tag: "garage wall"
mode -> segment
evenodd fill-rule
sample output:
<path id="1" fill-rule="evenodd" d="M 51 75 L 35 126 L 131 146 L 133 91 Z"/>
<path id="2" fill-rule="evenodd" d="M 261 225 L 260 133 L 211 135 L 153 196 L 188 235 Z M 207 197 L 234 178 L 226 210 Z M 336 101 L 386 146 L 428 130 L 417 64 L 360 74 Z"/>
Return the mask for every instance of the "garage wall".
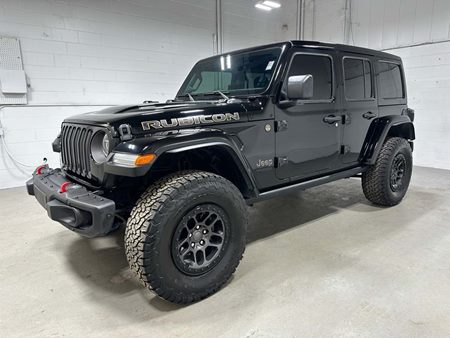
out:
<path id="1" fill-rule="evenodd" d="M 404 61 L 410 107 L 416 110 L 416 134 L 417 138 L 414 164 L 446 169 L 450 169 L 450 119 L 448 109 L 450 105 L 450 27 L 450 1 L 446 0 L 381 0 L 377 1 L 363 0 L 307 0 L 307 17 L 312 18 L 313 23 L 307 26 L 306 38 L 332 42 L 352 44 L 386 51 L 401 56 Z"/>
<path id="2" fill-rule="evenodd" d="M 257 1 L 247 0 L 222 0 L 223 18 L 224 52 L 264 44 L 268 42 L 273 42 L 291 39 L 295 39 L 297 0 L 281 0 L 282 7 L 269 12 L 255 9 L 254 5 Z"/>
<path id="3" fill-rule="evenodd" d="M 37 166 L 45 156 L 53 167 L 59 165 L 59 158 L 52 153 L 50 143 L 57 135 L 61 121 L 66 117 L 75 114 L 95 110 L 108 105 L 136 103 L 146 100 L 166 100 L 173 97 L 182 81 L 194 63 L 199 59 L 213 54 L 213 34 L 215 30 L 215 0 L 209 0 L 48 0 L 1 0 L 0 5 L 0 35 L 19 37 L 21 44 L 25 70 L 29 85 L 28 106 L 19 108 L 9 107 L 0 110 L 0 115 L 10 153 L 19 161 L 26 165 Z M 267 13 L 255 9 L 253 1 L 235 0 L 223 0 L 224 51 L 287 39 L 295 36 L 295 15 L 285 6 L 278 10 Z M 0 188 L 23 185 L 32 168 L 14 163 L 6 153 L 4 147 L 0 145 Z M 294 20 L 286 29 L 281 22 L 290 19 Z M 290 0 L 286 3 L 296 3 Z"/>

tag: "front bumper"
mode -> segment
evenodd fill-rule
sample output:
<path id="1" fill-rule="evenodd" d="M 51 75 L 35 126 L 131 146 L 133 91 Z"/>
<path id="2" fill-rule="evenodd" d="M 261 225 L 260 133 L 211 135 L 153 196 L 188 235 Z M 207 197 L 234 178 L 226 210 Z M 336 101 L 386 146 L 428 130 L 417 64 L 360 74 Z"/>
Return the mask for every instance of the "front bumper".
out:
<path id="1" fill-rule="evenodd" d="M 96 194 L 82 186 L 73 183 L 73 188 L 65 192 L 60 192 L 60 188 L 68 179 L 64 177 L 60 169 L 50 169 L 44 173 L 40 174 L 35 172 L 32 177 L 26 184 L 29 195 L 34 195 L 38 201 L 47 211 L 50 218 L 60 223 L 69 229 L 87 237 L 95 237 L 105 235 L 115 229 L 114 218 L 116 208 L 114 201 L 103 197 Z"/>

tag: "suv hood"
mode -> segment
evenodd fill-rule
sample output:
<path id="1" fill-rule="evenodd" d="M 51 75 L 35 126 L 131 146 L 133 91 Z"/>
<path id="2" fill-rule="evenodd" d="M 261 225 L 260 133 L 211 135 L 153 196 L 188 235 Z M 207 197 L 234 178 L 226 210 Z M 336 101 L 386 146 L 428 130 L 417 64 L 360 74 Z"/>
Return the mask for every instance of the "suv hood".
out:
<path id="1" fill-rule="evenodd" d="M 261 111 L 263 106 L 261 100 L 245 101 L 232 99 L 227 102 L 215 101 L 211 101 L 155 103 L 131 106 L 116 106 L 97 111 L 74 116 L 67 118 L 64 122 L 95 125 L 111 126 L 117 128 L 123 124 L 129 124 L 134 135 L 165 130 L 185 128 L 208 125 L 216 125 L 226 123 L 247 122 L 249 113 L 253 111 Z"/>

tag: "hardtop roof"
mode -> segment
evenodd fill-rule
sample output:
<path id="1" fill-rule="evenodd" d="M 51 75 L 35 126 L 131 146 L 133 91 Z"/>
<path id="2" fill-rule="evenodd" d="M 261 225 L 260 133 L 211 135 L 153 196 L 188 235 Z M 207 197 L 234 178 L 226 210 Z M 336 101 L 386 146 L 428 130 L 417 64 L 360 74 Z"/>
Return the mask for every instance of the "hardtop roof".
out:
<path id="1" fill-rule="evenodd" d="M 230 53 L 244 52 L 248 52 L 265 48 L 275 47 L 280 46 L 280 47 L 287 44 L 291 46 L 308 48 L 325 49 L 332 49 L 337 51 L 341 51 L 345 52 L 378 57 L 378 58 L 383 59 L 387 59 L 401 61 L 401 58 L 395 55 L 388 53 L 372 49 L 349 45 L 327 43 L 315 41 L 299 40 L 289 40 L 285 41 L 276 43 L 261 45 L 243 49 L 235 50 L 226 53 L 220 54 L 222 55 L 226 55 Z M 202 60 L 205 60 L 216 57 L 220 55 L 215 55 Z"/>

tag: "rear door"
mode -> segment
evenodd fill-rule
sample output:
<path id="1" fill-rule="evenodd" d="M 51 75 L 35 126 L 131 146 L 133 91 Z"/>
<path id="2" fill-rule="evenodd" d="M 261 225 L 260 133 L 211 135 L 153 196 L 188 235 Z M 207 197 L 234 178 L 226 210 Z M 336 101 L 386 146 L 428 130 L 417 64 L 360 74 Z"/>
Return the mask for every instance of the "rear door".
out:
<path id="1" fill-rule="evenodd" d="M 371 123 L 378 115 L 378 104 L 375 96 L 376 92 L 375 90 L 373 60 L 369 57 L 364 57 L 347 54 L 343 54 L 342 60 L 343 82 L 344 89 L 343 94 L 344 114 L 345 118 L 343 128 L 342 151 L 342 160 L 343 166 L 357 164 L 365 138 Z"/>

